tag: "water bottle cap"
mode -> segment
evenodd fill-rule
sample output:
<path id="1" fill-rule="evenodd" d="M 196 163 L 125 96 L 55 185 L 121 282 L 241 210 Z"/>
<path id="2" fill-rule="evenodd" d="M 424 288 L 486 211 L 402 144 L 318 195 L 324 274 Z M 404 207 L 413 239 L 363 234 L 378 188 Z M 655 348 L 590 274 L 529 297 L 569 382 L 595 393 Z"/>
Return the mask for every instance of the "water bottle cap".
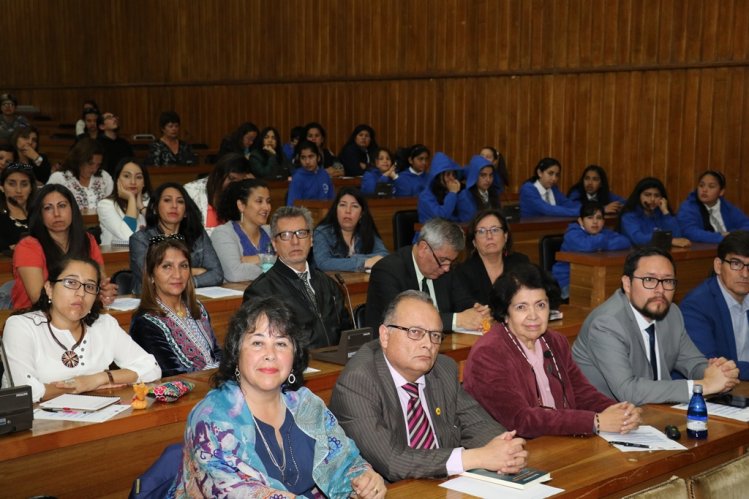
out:
<path id="1" fill-rule="evenodd" d="M 694 384 L 693 389 L 693 393 L 697 393 L 701 394 L 703 393 L 703 389 L 702 385 L 698 384 Z"/>

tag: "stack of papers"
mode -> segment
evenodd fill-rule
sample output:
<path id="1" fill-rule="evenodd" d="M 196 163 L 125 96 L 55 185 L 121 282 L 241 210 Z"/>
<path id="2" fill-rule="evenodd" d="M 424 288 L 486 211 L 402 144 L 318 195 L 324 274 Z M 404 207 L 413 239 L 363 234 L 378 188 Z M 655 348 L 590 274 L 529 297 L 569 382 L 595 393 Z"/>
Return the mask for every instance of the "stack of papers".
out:
<path id="1" fill-rule="evenodd" d="M 217 286 L 213 286 L 207 287 L 198 288 L 195 290 L 198 295 L 208 298 L 221 298 L 239 296 L 243 296 L 243 291 L 235 290 Z"/>
<path id="2" fill-rule="evenodd" d="M 620 442 L 631 445 L 621 445 L 613 444 L 616 448 L 624 452 L 636 452 L 660 450 L 686 450 L 686 447 L 675 441 L 668 439 L 664 433 L 651 426 L 641 426 L 636 430 L 626 434 L 622 434 L 614 432 L 600 432 L 599 436 L 610 443 L 615 442 Z"/>
<path id="3" fill-rule="evenodd" d="M 108 308 L 112 310 L 118 310 L 123 311 L 134 310 L 139 306 L 140 302 L 140 298 L 122 297 L 117 297 L 113 302 Z"/>
<path id="4" fill-rule="evenodd" d="M 494 484 L 485 481 L 464 476 L 460 476 L 440 484 L 440 487 L 481 498 L 492 499 L 500 498 L 505 499 L 523 498 L 524 499 L 540 499 L 552 496 L 565 491 L 562 489 L 541 484 L 522 490 Z"/>

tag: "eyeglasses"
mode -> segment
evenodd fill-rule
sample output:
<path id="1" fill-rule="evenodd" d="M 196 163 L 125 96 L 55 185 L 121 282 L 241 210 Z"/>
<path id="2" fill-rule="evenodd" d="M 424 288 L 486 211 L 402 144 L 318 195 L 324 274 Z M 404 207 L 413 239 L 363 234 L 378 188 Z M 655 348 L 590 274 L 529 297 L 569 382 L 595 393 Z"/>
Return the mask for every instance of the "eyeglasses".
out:
<path id="1" fill-rule="evenodd" d="M 430 244 L 425 240 L 424 241 L 429 249 L 435 260 L 435 261 L 439 267 L 447 267 L 448 271 L 450 269 L 454 262 L 453 260 L 444 257 L 440 259 L 436 254 Z"/>
<path id="2" fill-rule="evenodd" d="M 155 245 L 165 241 L 172 240 L 185 241 L 184 235 L 178 233 L 169 235 L 161 234 L 154 236 L 149 239 L 149 246 Z"/>
<path id="3" fill-rule="evenodd" d="M 406 332 L 408 338 L 417 341 L 421 340 L 427 333 L 432 344 L 440 344 L 442 341 L 444 336 L 442 331 L 431 331 L 417 327 L 411 327 L 409 328 L 397 325 L 389 324 L 385 327 L 391 328 L 395 328 Z"/>
<path id="4" fill-rule="evenodd" d="M 486 228 L 479 228 L 475 229 L 475 236 L 486 237 L 490 234 L 493 236 L 498 236 L 502 232 L 504 232 L 504 228 L 499 226 L 494 226 Z"/>
<path id="5" fill-rule="evenodd" d="M 721 259 L 723 262 L 728 263 L 731 270 L 737 271 L 741 271 L 745 268 L 749 269 L 749 263 L 743 263 L 742 261 L 735 259 L 728 260 L 724 259 Z"/>
<path id="6" fill-rule="evenodd" d="M 298 239 L 305 239 L 309 237 L 312 232 L 308 229 L 299 229 L 292 231 L 283 231 L 278 233 L 275 237 L 279 238 L 284 241 L 290 241 L 294 235 Z"/>
<path id="7" fill-rule="evenodd" d="M 56 283 L 61 282 L 64 287 L 68 289 L 75 290 L 80 289 L 82 285 L 85 291 L 83 292 L 94 295 L 98 295 L 100 288 L 97 284 L 83 283 L 75 279 L 71 278 L 62 278 L 51 282 Z"/>
<path id="8" fill-rule="evenodd" d="M 669 291 L 674 290 L 677 284 L 677 280 L 672 278 L 663 279 L 659 279 L 654 277 L 644 277 L 632 276 L 632 279 L 637 279 L 641 280 L 644 288 L 650 290 L 654 289 L 660 284 L 662 285 L 663 289 Z"/>

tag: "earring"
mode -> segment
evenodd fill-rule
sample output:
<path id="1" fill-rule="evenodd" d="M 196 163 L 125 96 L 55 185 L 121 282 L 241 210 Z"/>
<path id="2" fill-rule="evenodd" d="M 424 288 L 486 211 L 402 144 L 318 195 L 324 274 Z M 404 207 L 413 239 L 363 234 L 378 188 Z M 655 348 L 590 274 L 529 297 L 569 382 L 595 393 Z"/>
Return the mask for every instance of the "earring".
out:
<path id="1" fill-rule="evenodd" d="M 240 383 L 240 371 L 238 367 L 238 365 L 235 369 L 234 374 L 235 374 L 235 378 L 238 384 Z"/>
<path id="2" fill-rule="evenodd" d="M 48 296 L 48 302 L 51 306 L 52 302 L 51 298 L 49 298 Z"/>
<path id="3" fill-rule="evenodd" d="M 290 373 L 287 379 L 287 381 L 289 385 L 293 385 L 296 381 L 296 377 L 293 372 L 291 373 Z"/>

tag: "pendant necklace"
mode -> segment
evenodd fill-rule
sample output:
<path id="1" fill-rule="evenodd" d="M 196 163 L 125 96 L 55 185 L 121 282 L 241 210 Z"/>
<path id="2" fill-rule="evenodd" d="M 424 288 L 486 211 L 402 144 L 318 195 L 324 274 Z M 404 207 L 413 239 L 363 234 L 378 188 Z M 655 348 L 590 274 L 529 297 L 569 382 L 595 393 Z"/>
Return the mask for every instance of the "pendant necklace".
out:
<path id="1" fill-rule="evenodd" d="M 48 329 L 55 342 L 63 349 L 63 353 L 61 357 L 61 360 L 64 365 L 69 368 L 73 368 L 77 366 L 80 360 L 78 354 L 74 351 L 82 342 L 85 336 L 86 330 L 85 326 L 81 325 L 82 329 L 81 335 L 78 341 L 68 350 L 56 337 L 51 328 L 50 322 L 47 322 Z"/>
<path id="2" fill-rule="evenodd" d="M 285 447 L 283 444 L 283 438 L 280 447 L 282 454 L 282 463 L 279 465 L 275 458 L 265 437 L 258 424 L 257 420 L 254 415 L 252 415 L 253 421 L 268 454 L 272 462 L 280 471 L 283 483 L 287 485 L 292 486 L 296 484 L 299 478 L 299 472 L 298 467 L 293 455 L 293 451 L 291 445 L 290 447 L 292 463 L 293 463 L 296 470 L 296 479 L 292 482 L 287 481 L 285 470 L 287 466 L 286 459 Z M 287 440 L 290 440 L 290 430 L 287 433 Z"/>

